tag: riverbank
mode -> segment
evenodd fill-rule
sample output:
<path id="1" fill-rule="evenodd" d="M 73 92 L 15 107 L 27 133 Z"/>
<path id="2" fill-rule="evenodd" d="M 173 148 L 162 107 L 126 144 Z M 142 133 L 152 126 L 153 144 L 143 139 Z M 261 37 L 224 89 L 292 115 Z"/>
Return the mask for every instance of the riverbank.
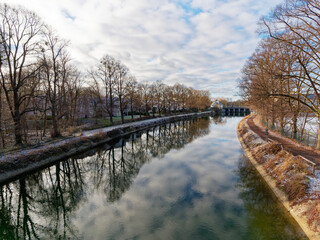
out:
<path id="1" fill-rule="evenodd" d="M 81 153 L 118 138 L 155 126 L 181 120 L 209 116 L 212 112 L 203 112 L 201 113 L 196 113 L 184 114 L 166 117 L 152 119 L 129 123 L 83 132 L 81 136 L 74 137 L 39 147 L 23 150 L 13 152 L 0 156 L 0 184 L 8 182 L 22 176 L 22 175 L 53 164 L 56 162 L 72 156 L 76 154 Z"/>
<path id="2" fill-rule="evenodd" d="M 247 116 L 238 124 L 237 131 L 239 140 L 246 154 L 250 161 L 263 178 L 282 204 L 297 222 L 306 234 L 309 239 L 320 239 L 320 196 L 318 187 L 319 173 L 313 174 L 309 167 L 299 156 L 295 156 L 283 149 L 282 145 L 275 141 L 269 142 L 264 140 L 250 128 L 247 122 L 252 116 Z"/>

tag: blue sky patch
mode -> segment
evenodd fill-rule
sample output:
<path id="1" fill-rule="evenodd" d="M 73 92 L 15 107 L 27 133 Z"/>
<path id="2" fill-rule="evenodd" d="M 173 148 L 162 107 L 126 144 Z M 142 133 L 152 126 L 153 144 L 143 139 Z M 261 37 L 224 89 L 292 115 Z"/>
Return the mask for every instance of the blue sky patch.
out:
<path id="1" fill-rule="evenodd" d="M 72 14 L 68 13 L 70 12 L 65 9 L 63 9 L 62 12 L 63 15 L 67 18 L 72 20 L 73 22 L 76 18 L 77 17 L 70 15 Z"/>

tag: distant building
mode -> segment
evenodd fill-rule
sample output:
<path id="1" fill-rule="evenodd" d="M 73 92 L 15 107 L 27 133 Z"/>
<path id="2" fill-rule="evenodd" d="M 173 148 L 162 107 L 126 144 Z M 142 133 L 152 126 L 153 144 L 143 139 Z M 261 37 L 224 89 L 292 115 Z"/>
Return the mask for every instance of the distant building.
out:
<path id="1" fill-rule="evenodd" d="M 216 100 L 211 106 L 211 108 L 214 108 L 223 109 L 224 106 L 223 105 L 219 100 Z"/>

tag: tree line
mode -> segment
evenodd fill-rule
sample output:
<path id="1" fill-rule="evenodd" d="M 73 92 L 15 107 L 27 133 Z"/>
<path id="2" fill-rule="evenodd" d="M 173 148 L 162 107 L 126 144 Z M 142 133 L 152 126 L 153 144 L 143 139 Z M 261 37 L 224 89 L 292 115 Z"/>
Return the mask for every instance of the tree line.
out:
<path id="1" fill-rule="evenodd" d="M 146 115 L 165 114 L 181 111 L 196 111 L 208 108 L 211 104 L 208 91 L 196 90 L 180 84 L 169 86 L 159 81 L 151 83 L 140 83 L 123 63 L 111 56 L 106 54 L 93 68 L 84 73 L 78 69 L 68 51 L 69 42 L 58 36 L 56 32 L 33 12 L 21 7 L 13 7 L 6 4 L 0 4 L 0 140 L 0 146 L 3 148 L 10 144 L 7 139 L 14 135 L 14 143 L 18 145 L 31 142 L 30 135 L 35 134 L 41 140 L 50 133 L 51 137 L 59 137 L 65 129 L 79 125 L 82 118 L 90 116 L 97 118 L 108 117 L 113 125 L 116 108 L 120 114 L 122 122 L 124 122 L 124 112 L 130 113 L 133 119 L 134 114 Z"/>
<path id="2" fill-rule="evenodd" d="M 278 125 L 282 131 L 286 125 L 289 125 L 295 139 L 299 131 L 302 136 L 308 116 L 315 116 L 320 124 L 320 51 L 320 2 L 316 0 L 287 0 L 282 4 L 278 5 L 269 15 L 262 17 L 259 23 L 259 29 L 262 39 L 255 51 L 245 64 L 242 71 L 242 77 L 239 84 L 243 96 L 248 102 L 251 108 L 255 110 L 261 117 L 271 125 Z M 318 125 L 317 142 L 317 148 L 320 149 L 320 128 Z M 299 118 L 304 120 L 302 126 L 298 129 L 298 122 Z"/>

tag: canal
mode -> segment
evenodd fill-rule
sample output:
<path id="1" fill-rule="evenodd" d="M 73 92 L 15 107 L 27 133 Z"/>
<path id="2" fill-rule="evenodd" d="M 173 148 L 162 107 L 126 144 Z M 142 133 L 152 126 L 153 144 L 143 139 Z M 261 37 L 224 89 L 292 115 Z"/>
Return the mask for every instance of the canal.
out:
<path id="1" fill-rule="evenodd" d="M 245 157 L 236 135 L 236 127 L 241 118 L 237 117 L 207 118 L 177 122 L 157 127 L 105 145 L 59 163 L 1 187 L 0 212 L 0 239 L 213 239 L 232 240 L 241 239 L 246 240 L 267 239 L 306 239 L 292 219 L 286 214 L 265 184 Z"/>

